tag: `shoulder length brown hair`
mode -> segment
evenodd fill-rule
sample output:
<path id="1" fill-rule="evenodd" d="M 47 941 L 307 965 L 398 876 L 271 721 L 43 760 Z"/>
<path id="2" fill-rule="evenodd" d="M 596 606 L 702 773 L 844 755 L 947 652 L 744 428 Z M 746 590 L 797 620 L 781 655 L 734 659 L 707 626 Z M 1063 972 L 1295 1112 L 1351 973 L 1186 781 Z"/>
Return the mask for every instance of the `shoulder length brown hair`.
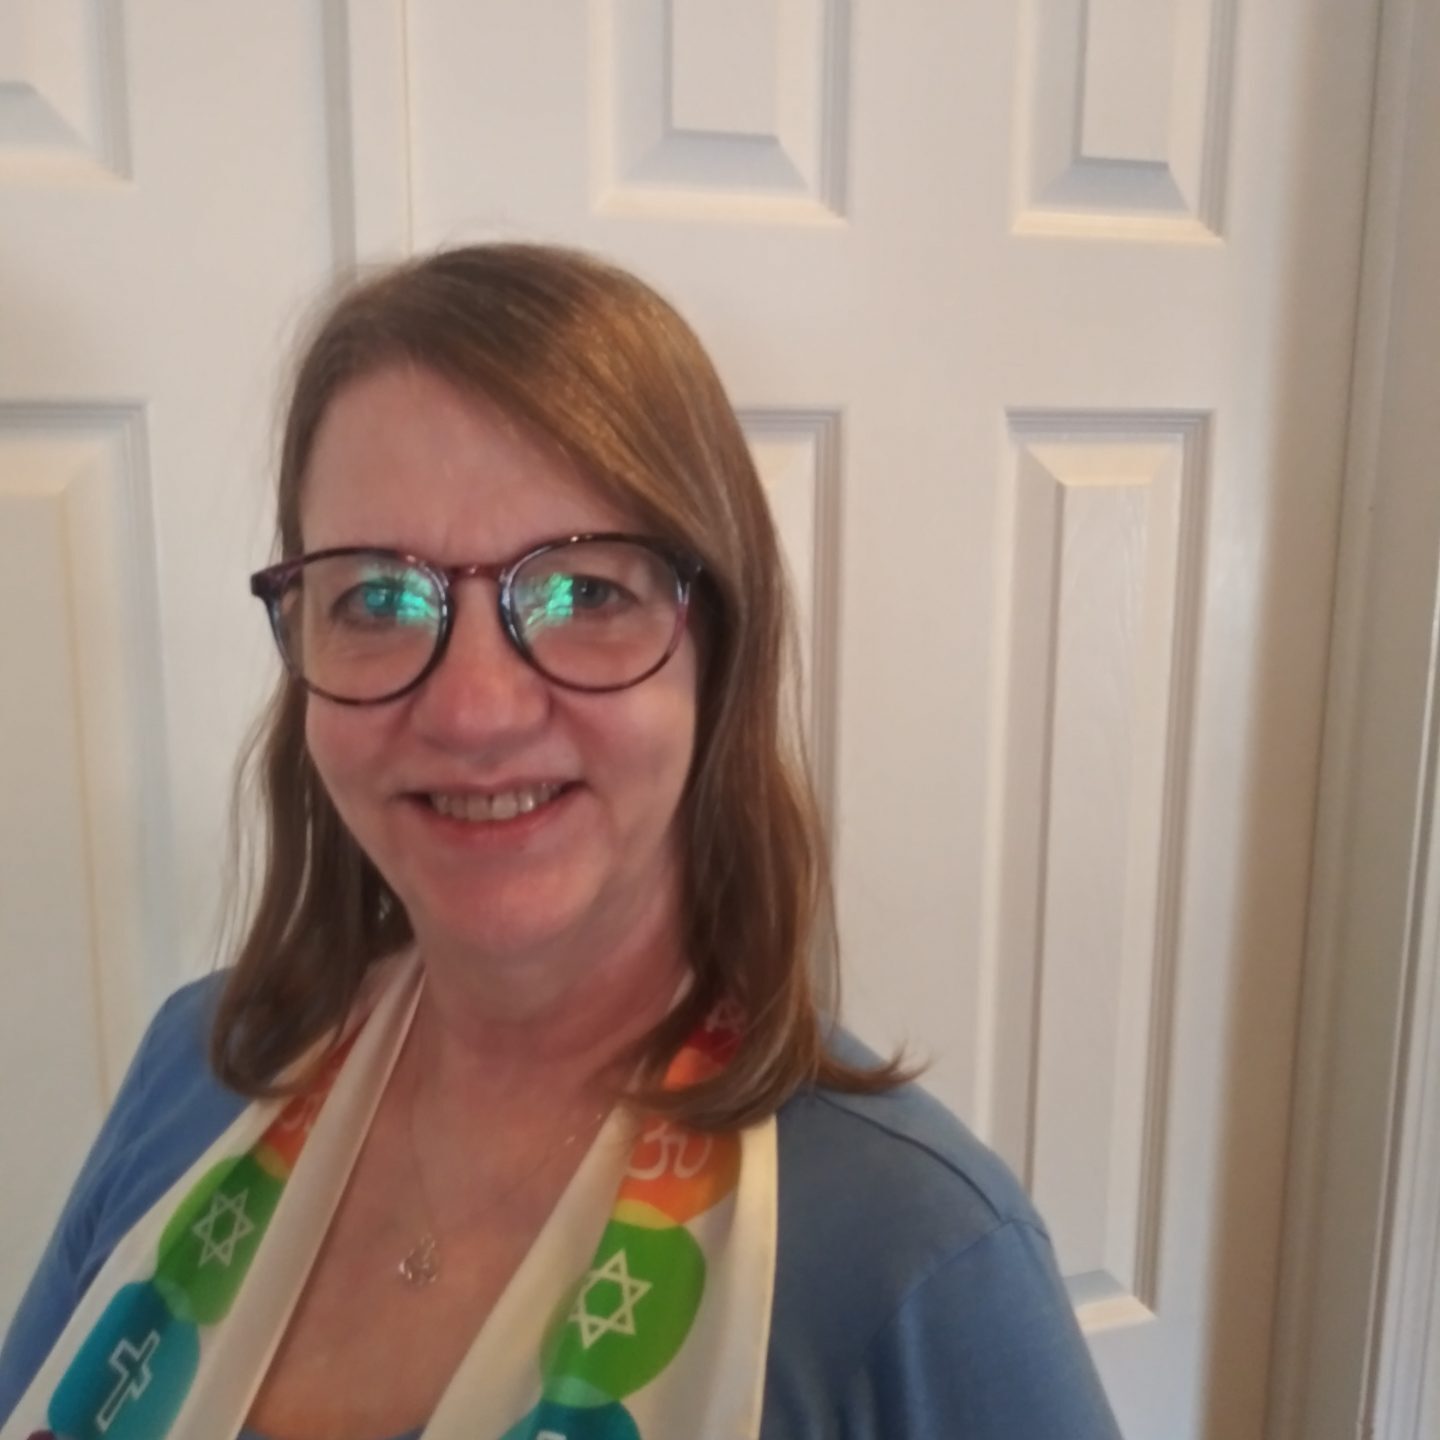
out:
<path id="1" fill-rule="evenodd" d="M 329 402 L 352 380 L 393 364 L 420 364 L 553 439 L 602 493 L 658 536 L 694 551 L 705 565 L 699 615 L 701 664 L 695 756 L 682 804 L 684 941 L 695 981 L 686 998 L 638 1047 L 641 1081 L 633 1099 L 701 1129 L 738 1126 L 775 1111 L 798 1087 L 814 1084 L 850 1091 L 883 1090 L 903 1078 L 895 1062 L 871 1071 L 842 1065 L 825 1051 L 816 985 L 834 995 L 834 977 L 816 974 L 816 951 L 833 970 L 826 849 L 790 706 L 791 613 L 777 536 L 748 448 L 716 372 L 691 329 L 658 294 L 629 274 L 578 252 L 532 245 L 494 244 L 441 251 L 353 286 L 329 307 L 302 353 L 290 398 L 278 472 L 278 544 L 282 559 L 301 554 L 301 496 L 313 440 Z M 244 1094 L 276 1093 L 278 1077 L 319 1041 L 340 1034 L 369 968 L 412 938 L 398 897 L 345 829 L 320 780 L 304 743 L 305 692 L 284 677 L 261 723 L 238 789 L 253 781 L 264 820 L 258 891 L 215 1017 L 210 1052 L 219 1079 Z M 655 1091 L 666 1062 L 712 1005 L 728 998 L 747 1018 L 742 1048 L 721 1076 L 674 1096 Z"/>

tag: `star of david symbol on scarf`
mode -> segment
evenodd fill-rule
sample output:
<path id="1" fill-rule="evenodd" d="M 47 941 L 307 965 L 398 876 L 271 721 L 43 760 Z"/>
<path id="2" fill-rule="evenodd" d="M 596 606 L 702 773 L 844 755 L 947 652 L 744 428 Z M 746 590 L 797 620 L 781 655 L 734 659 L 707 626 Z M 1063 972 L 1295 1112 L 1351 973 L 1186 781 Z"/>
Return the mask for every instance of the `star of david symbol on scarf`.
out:
<path id="1" fill-rule="evenodd" d="M 634 1310 L 636 1303 L 653 1288 L 652 1282 L 634 1278 L 629 1273 L 626 1250 L 619 1249 L 599 1268 L 590 1270 L 569 1317 L 569 1322 L 579 1326 L 582 1346 L 586 1351 L 607 1332 L 634 1337 L 636 1333 Z M 608 1317 L 591 1314 L 586 1301 L 595 1285 L 607 1282 L 618 1286 L 621 1292 L 620 1302 Z"/>
<path id="2" fill-rule="evenodd" d="M 256 1228 L 245 1212 L 245 1202 L 249 1193 L 247 1188 L 232 1196 L 217 1192 L 212 1197 L 209 1209 L 204 1217 L 191 1227 L 191 1231 L 204 1243 L 199 1263 L 202 1268 L 213 1259 L 228 1268 L 233 1262 L 236 1244 Z M 230 1219 L 228 1230 L 221 1239 L 216 1239 L 216 1226 L 228 1215 Z"/>

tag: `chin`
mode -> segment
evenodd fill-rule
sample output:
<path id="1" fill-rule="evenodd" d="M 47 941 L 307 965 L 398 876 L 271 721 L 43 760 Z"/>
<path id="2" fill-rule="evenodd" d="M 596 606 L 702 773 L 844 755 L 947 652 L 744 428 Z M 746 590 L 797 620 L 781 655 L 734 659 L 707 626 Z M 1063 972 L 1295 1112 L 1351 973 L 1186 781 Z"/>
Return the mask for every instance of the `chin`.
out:
<path id="1" fill-rule="evenodd" d="M 467 953 L 477 959 L 519 957 L 529 953 L 546 951 L 564 943 L 570 937 L 593 932 L 592 907 L 581 895 L 557 893 L 557 888 L 534 886 L 517 895 L 513 884 L 488 897 L 471 889 L 468 894 L 437 900 L 431 897 L 418 905 L 406 905 L 417 938 L 423 950 L 428 939 L 431 947 Z"/>

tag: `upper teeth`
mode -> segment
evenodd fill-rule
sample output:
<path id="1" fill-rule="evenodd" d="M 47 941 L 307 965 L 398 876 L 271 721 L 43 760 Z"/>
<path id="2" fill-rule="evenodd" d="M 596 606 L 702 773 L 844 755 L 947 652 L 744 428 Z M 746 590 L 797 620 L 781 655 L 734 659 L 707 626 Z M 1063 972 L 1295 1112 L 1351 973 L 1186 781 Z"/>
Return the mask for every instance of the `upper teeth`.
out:
<path id="1" fill-rule="evenodd" d="M 449 817 L 471 821 L 504 821 L 529 812 L 555 797 L 562 787 L 557 784 L 541 784 L 531 787 L 492 795 L 435 793 L 430 796 L 431 805 L 440 813 Z"/>

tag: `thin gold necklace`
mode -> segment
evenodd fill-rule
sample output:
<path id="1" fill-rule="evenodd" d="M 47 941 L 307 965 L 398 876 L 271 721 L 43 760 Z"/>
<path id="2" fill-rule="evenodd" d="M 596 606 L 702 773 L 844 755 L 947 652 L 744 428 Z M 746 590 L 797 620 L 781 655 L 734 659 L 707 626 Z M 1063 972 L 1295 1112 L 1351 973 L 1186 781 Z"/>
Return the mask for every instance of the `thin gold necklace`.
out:
<path id="1" fill-rule="evenodd" d="M 439 1279 L 442 1269 L 439 1229 L 424 1173 L 417 1136 L 416 1116 L 418 1107 L 419 1074 L 417 1065 L 412 1070 L 407 1121 L 408 1140 L 421 1206 L 424 1211 L 425 1224 L 419 1235 L 400 1258 L 396 1268 L 401 1281 L 410 1288 L 424 1289 Z M 466 1225 L 503 1204 L 558 1156 L 567 1150 L 588 1130 L 603 1122 L 609 1109 L 602 1108 L 585 1119 L 552 1149 L 544 1150 L 539 1159 L 502 1190 L 465 1218 Z"/>

